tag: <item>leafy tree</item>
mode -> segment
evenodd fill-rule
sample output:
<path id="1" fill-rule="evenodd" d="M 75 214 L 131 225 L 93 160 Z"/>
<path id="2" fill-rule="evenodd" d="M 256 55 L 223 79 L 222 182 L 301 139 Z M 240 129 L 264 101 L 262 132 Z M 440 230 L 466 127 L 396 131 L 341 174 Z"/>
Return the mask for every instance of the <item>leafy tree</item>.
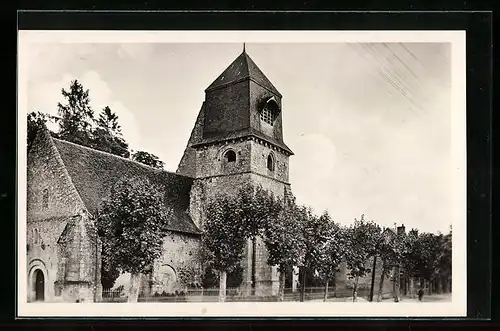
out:
<path id="1" fill-rule="evenodd" d="M 438 275 L 438 292 L 444 291 L 447 292 L 450 288 L 449 280 L 451 279 L 452 271 L 452 233 L 451 228 L 448 234 L 444 235 L 440 244 L 440 250 L 438 258 L 437 267 L 436 271 Z"/>
<path id="2" fill-rule="evenodd" d="M 114 285 L 116 280 L 120 274 L 120 270 L 116 266 L 113 260 L 113 255 L 111 242 L 107 241 L 103 241 L 102 245 L 101 262 L 101 284 L 104 289 L 111 289 Z M 104 233 L 101 229 L 100 233 L 101 237 Z"/>
<path id="3" fill-rule="evenodd" d="M 328 297 L 328 288 L 329 282 L 334 281 L 336 273 L 340 271 L 340 265 L 344 258 L 344 254 L 345 240 L 343 228 L 332 220 L 329 214 L 326 211 L 320 218 L 319 223 L 322 224 L 328 225 L 326 232 L 326 240 L 320 248 L 318 257 L 316 260 L 316 269 L 323 280 L 325 288 L 324 301 L 326 301 Z"/>
<path id="4" fill-rule="evenodd" d="M 211 288 L 216 287 L 218 283 L 216 270 L 215 272 L 214 269 L 210 267 L 206 267 L 203 274 L 202 280 L 202 284 L 203 288 Z"/>
<path id="5" fill-rule="evenodd" d="M 246 241 L 246 237 L 242 230 L 241 218 L 235 217 L 234 211 L 238 208 L 238 202 L 230 196 L 221 194 L 211 201 L 207 207 L 207 216 L 202 237 L 205 256 L 212 267 L 219 272 L 219 301 L 225 301 L 226 293 L 226 285 L 227 273 L 236 269 L 243 257 L 243 252 Z"/>
<path id="6" fill-rule="evenodd" d="M 371 221 L 367 222 L 364 218 L 363 214 L 360 219 L 356 219 L 353 225 L 346 230 L 346 254 L 345 252 L 346 263 L 349 270 L 349 277 L 355 280 L 353 290 L 353 301 L 357 300 L 356 299 L 359 277 L 365 276 L 371 270 L 365 266 L 367 265 L 368 259 L 376 254 L 377 244 L 380 232 L 380 227 Z"/>
<path id="7" fill-rule="evenodd" d="M 66 104 L 58 103 L 58 116 L 57 121 L 59 125 L 58 135 L 61 139 L 85 146 L 91 146 L 92 138 L 92 123 L 94 119 L 94 113 L 90 105 L 89 89 L 85 90 L 82 85 L 78 80 L 73 80 L 70 84 L 69 90 L 62 89 L 62 95 L 66 100 Z"/>
<path id="8" fill-rule="evenodd" d="M 203 240 L 207 259 L 220 274 L 219 301 L 225 301 L 225 293 L 227 274 L 232 272 L 240 265 L 247 238 L 255 238 L 262 235 L 264 231 L 264 225 L 277 219 L 282 207 L 281 202 L 270 193 L 259 186 L 245 185 L 238 190 L 236 197 L 223 194 L 218 195 L 212 199 L 207 208 L 207 222 L 204 226 Z"/>
<path id="9" fill-rule="evenodd" d="M 311 209 L 305 207 L 300 207 L 298 212 L 300 222 L 302 222 L 302 237 L 305 243 L 305 250 L 303 262 L 301 266 L 302 277 L 301 284 L 301 301 L 304 301 L 305 292 L 305 288 L 307 280 L 307 271 L 310 270 L 316 271 L 316 267 L 321 264 L 322 254 L 322 250 L 328 240 L 328 231 L 331 225 L 329 222 L 330 218 L 325 215 L 318 217 L 314 215 Z"/>
<path id="10" fill-rule="evenodd" d="M 99 150 L 123 157 L 127 158 L 131 155 L 128 149 L 128 145 L 123 138 L 120 126 L 118 122 L 118 117 L 107 105 L 99 115 L 99 116 L 96 122 L 97 126 L 93 131 L 93 136 L 92 147 Z"/>
<path id="11" fill-rule="evenodd" d="M 146 179 L 125 179 L 119 181 L 112 188 L 108 197 L 101 202 L 98 215 L 98 230 L 110 253 L 107 258 L 110 264 L 122 271 L 131 273 L 131 284 L 128 302 L 137 302 L 141 274 L 149 272 L 154 261 L 161 256 L 163 242 L 167 229 L 167 221 L 172 212 L 165 207 L 161 191 Z"/>
<path id="12" fill-rule="evenodd" d="M 423 257 L 422 246 L 420 240 L 420 236 L 417 229 L 411 229 L 408 234 L 404 237 L 403 242 L 401 258 L 402 264 L 408 277 L 410 280 L 410 290 L 412 297 L 414 294 L 414 279 L 421 277 L 421 272 L 423 261 Z"/>
<path id="13" fill-rule="evenodd" d="M 143 151 L 137 151 L 132 154 L 132 159 L 138 162 L 145 164 L 154 168 L 160 169 L 164 168 L 164 162 L 159 159 L 156 155 Z"/>
<path id="14" fill-rule="evenodd" d="M 279 282 L 278 301 L 283 301 L 284 297 L 285 277 L 286 272 L 295 266 L 302 264 L 303 258 L 305 251 L 305 243 L 302 236 L 301 224 L 297 216 L 298 210 L 294 201 L 289 201 L 284 206 L 275 220 L 264 224 L 264 241 L 268 254 L 268 264 L 278 266 L 279 278 Z"/>
<path id="15" fill-rule="evenodd" d="M 379 288 L 378 290 L 377 301 L 381 301 L 382 297 L 382 293 L 384 281 L 387 276 L 389 276 L 390 268 L 394 268 L 396 266 L 401 264 L 402 255 L 403 249 L 403 243 L 404 235 L 395 233 L 395 232 L 388 228 L 386 228 L 381 234 L 380 238 L 381 238 L 380 242 L 378 246 L 379 256 L 381 260 L 382 264 L 382 271 L 380 277 Z"/>
<path id="16" fill-rule="evenodd" d="M 424 233 L 419 237 L 422 247 L 422 258 L 423 260 L 420 267 L 420 274 L 423 279 L 431 284 L 434 279 L 437 275 L 440 254 L 441 248 L 441 243 L 443 239 L 443 234 Z M 429 287 L 429 294 L 433 293 L 432 292 L 432 286 Z"/>

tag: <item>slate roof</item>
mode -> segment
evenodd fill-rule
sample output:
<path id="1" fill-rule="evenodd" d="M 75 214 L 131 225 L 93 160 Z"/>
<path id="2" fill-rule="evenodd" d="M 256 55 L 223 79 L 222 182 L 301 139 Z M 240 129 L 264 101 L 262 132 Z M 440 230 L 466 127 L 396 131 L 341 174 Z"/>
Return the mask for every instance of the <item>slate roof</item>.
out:
<path id="1" fill-rule="evenodd" d="M 169 230 L 179 232 L 194 234 L 198 234 L 201 232 L 194 223 L 188 213 L 190 198 L 190 191 L 193 179 L 181 175 L 150 167 L 134 161 L 61 140 L 52 138 L 55 145 L 76 188 L 89 211 L 94 214 L 98 209 L 101 199 L 107 196 L 112 186 L 123 177 L 128 178 L 139 177 L 148 179 L 165 193 L 165 205 L 173 209 L 174 215 L 169 221 Z"/>
<path id="2" fill-rule="evenodd" d="M 270 90 L 277 95 L 281 97 L 280 93 L 258 67 L 255 63 L 244 50 L 205 91 L 210 91 L 245 79 L 249 79 Z"/>

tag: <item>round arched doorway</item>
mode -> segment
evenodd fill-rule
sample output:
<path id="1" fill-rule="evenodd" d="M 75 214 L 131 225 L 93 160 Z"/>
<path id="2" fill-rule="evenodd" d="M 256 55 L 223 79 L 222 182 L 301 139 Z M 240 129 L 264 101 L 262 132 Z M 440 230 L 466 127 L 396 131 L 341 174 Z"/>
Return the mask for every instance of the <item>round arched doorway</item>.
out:
<path id="1" fill-rule="evenodd" d="M 43 273 L 40 269 L 36 269 L 33 274 L 34 281 L 34 285 L 35 301 L 44 301 L 45 297 L 45 278 Z"/>

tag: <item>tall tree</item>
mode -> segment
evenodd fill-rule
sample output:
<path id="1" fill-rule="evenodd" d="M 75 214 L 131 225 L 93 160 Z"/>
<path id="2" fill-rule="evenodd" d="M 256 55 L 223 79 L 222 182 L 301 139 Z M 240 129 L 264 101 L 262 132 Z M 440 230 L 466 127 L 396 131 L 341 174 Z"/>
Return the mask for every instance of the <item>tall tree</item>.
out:
<path id="1" fill-rule="evenodd" d="M 118 121 L 118 117 L 107 105 L 101 112 L 96 122 L 97 127 L 93 131 L 93 136 L 92 147 L 99 150 L 123 157 L 128 158 L 130 155 L 127 144 L 122 135 L 121 128 Z"/>
<path id="2" fill-rule="evenodd" d="M 160 169 L 164 168 L 164 162 L 159 159 L 156 155 L 143 151 L 137 151 L 132 154 L 132 159 L 136 161 L 152 167 L 155 168 Z"/>
<path id="3" fill-rule="evenodd" d="M 422 278 L 429 284 L 428 291 L 429 289 L 429 294 L 432 294 L 432 283 L 437 275 L 439 265 L 439 261 L 440 253 L 442 248 L 441 244 L 443 239 L 443 235 L 439 233 L 440 234 L 426 233 L 422 233 L 419 239 L 421 243 L 422 247 L 422 261 L 420 273 Z"/>
<path id="4" fill-rule="evenodd" d="M 99 232 L 108 248 L 107 262 L 120 270 L 131 274 L 131 281 L 128 302 L 137 302 L 138 296 L 141 274 L 149 272 L 155 260 L 161 256 L 163 240 L 167 231 L 167 223 L 172 211 L 164 205 L 164 196 L 158 188 L 146 179 L 123 179 L 116 183 L 111 189 L 109 196 L 101 201 L 98 216 L 98 226 Z"/>
<path id="5" fill-rule="evenodd" d="M 264 224 L 264 241 L 268 254 L 268 265 L 278 266 L 279 278 L 279 282 L 278 301 L 284 301 L 285 273 L 296 265 L 302 265 L 305 251 L 305 243 L 302 234 L 301 224 L 297 215 L 298 211 L 294 201 L 286 201 L 277 218 L 273 221 L 268 222 Z"/>
<path id="6" fill-rule="evenodd" d="M 94 119 L 94 113 L 90 105 L 89 89 L 85 90 L 81 83 L 74 79 L 70 84 L 69 90 L 62 89 L 62 94 L 66 101 L 64 104 L 58 102 L 58 119 L 57 119 L 59 126 L 58 134 L 61 139 L 86 146 L 91 146 L 92 138 L 92 123 Z"/>
<path id="7" fill-rule="evenodd" d="M 423 256 L 422 246 L 420 240 L 420 236 L 417 229 L 412 229 L 404 238 L 402 248 L 401 261 L 407 275 L 410 281 L 410 293 L 413 298 L 414 292 L 414 279 L 421 277 L 421 273 L 423 262 Z"/>
<path id="8" fill-rule="evenodd" d="M 373 222 L 367 222 L 362 214 L 360 219 L 356 219 L 353 225 L 346 230 L 346 254 L 345 252 L 346 263 L 349 270 L 349 277 L 354 280 L 353 293 L 353 301 L 356 300 L 359 277 L 365 276 L 371 269 L 366 267 L 369 258 L 373 256 L 376 251 L 376 243 L 378 239 L 380 228 Z"/>
<path id="9" fill-rule="evenodd" d="M 324 297 L 325 302 L 328 298 L 328 287 L 330 282 L 335 281 L 335 276 L 340 270 L 340 265 L 344 258 L 344 254 L 345 240 L 343 228 L 332 220 L 329 214 L 326 211 L 320 218 L 320 224 L 328 224 L 326 231 L 326 240 L 320 248 L 319 252 L 319 256 L 316 260 L 316 264 L 315 268 L 323 279 L 325 288 Z"/>
<path id="10" fill-rule="evenodd" d="M 226 298 L 226 287 L 227 273 L 235 270 L 240 263 L 243 256 L 243 251 L 246 240 L 246 236 L 241 230 L 242 226 L 241 219 L 235 216 L 233 211 L 238 207 L 238 201 L 227 195 L 221 194 L 209 202 L 207 209 L 206 222 L 204 222 L 202 239 L 204 252 L 206 258 L 209 265 L 219 272 L 219 301 L 224 302 Z"/>
<path id="11" fill-rule="evenodd" d="M 304 301 L 305 297 L 305 289 L 307 281 L 307 275 L 308 271 L 316 271 L 316 267 L 321 263 L 322 249 L 328 240 L 329 218 L 325 217 L 319 217 L 313 214 L 311 208 L 301 207 L 298 214 L 300 220 L 303 224 L 302 228 L 302 236 L 305 243 L 305 250 L 303 262 L 300 269 L 302 274 L 301 287 L 301 301 Z"/>
<path id="12" fill-rule="evenodd" d="M 383 287 L 385 279 L 389 274 L 390 270 L 396 266 L 401 264 L 401 259 L 402 249 L 404 234 L 398 234 L 387 227 L 381 234 L 381 240 L 379 246 L 379 255 L 382 265 L 382 270 L 380 276 L 379 287 L 377 297 L 377 301 L 382 301 L 382 295 Z"/>
<path id="13" fill-rule="evenodd" d="M 443 291 L 448 292 L 450 289 L 450 281 L 452 273 L 452 232 L 450 227 L 449 233 L 443 236 L 441 243 L 441 247 L 440 252 L 438 259 L 437 270 L 438 278 L 437 282 L 439 292 Z"/>
<path id="14" fill-rule="evenodd" d="M 275 198 L 271 193 L 259 186 L 243 185 L 238 191 L 236 196 L 229 196 L 223 193 L 215 196 L 209 204 L 207 210 L 207 221 L 204 226 L 204 233 L 203 238 L 205 250 L 205 254 L 213 267 L 218 270 L 220 275 L 219 300 L 224 302 L 227 274 L 235 270 L 240 265 L 247 239 L 261 236 L 264 232 L 264 225 L 277 219 L 282 208 L 282 202 Z"/>

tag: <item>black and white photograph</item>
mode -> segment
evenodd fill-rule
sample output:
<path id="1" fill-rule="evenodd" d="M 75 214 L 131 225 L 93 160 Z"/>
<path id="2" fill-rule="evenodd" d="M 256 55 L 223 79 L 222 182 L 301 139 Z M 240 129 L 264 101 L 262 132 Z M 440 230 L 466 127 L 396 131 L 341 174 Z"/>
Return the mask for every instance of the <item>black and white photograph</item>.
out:
<path id="1" fill-rule="evenodd" d="M 465 33 L 461 31 L 224 31 L 19 31 L 18 128 L 19 186 L 18 223 L 18 314 L 46 316 L 466 316 L 466 218 Z"/>

